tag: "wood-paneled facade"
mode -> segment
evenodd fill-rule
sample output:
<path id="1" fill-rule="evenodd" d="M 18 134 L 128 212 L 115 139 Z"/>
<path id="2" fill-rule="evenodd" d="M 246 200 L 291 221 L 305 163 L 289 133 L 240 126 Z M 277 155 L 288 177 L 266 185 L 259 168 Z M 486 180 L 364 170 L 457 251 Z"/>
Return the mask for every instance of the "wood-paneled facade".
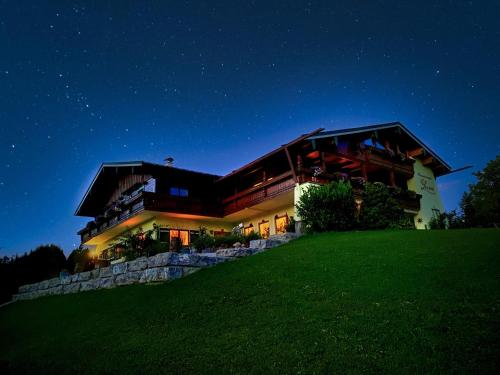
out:
<path id="1" fill-rule="evenodd" d="M 433 178 L 450 172 L 451 168 L 400 123 L 392 123 L 366 127 L 327 132 L 322 129 L 301 136 L 289 143 L 224 176 L 220 176 L 144 162 L 110 163 L 103 164 L 76 211 L 76 215 L 94 217 L 80 232 L 82 244 L 142 212 L 162 213 L 191 220 L 211 220 L 222 223 L 226 223 L 226 227 L 237 224 L 260 212 L 276 210 L 276 217 L 288 217 L 294 213 L 278 211 L 284 206 L 293 206 L 296 187 L 306 183 L 327 183 L 335 179 L 351 180 L 355 188 L 361 186 L 363 181 L 378 181 L 390 186 L 394 194 L 408 212 L 417 215 L 421 208 L 422 195 L 410 190 L 408 182 L 415 178 L 414 163 L 419 159 L 419 166 L 429 172 Z"/>

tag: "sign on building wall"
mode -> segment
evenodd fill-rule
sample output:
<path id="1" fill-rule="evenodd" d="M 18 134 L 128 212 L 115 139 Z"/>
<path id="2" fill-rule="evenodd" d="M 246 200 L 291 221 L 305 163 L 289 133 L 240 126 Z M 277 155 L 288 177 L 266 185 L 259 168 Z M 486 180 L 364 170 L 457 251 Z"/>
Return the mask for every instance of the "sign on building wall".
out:
<path id="1" fill-rule="evenodd" d="M 416 160 L 414 166 L 414 177 L 408 181 L 408 189 L 414 191 L 422 196 L 420 203 L 420 209 L 415 218 L 415 225 L 417 229 L 425 229 L 429 228 L 429 222 L 436 214 L 444 210 L 433 171 L 429 168 L 423 165 L 420 160 Z"/>

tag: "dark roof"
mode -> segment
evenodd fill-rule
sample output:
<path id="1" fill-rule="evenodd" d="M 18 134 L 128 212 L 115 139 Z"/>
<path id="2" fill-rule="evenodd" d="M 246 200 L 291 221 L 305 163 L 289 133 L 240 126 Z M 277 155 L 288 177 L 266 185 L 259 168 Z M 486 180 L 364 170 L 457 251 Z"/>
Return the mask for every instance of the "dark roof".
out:
<path id="1" fill-rule="evenodd" d="M 88 199 L 95 189 L 95 185 L 103 183 L 104 185 L 116 179 L 118 173 L 118 167 L 123 174 L 130 173 L 129 169 L 139 168 L 142 174 L 157 174 L 172 172 L 184 173 L 210 177 L 216 182 L 224 180 L 249 168 L 283 150 L 304 140 L 314 140 L 324 138 L 354 134 L 392 128 L 399 128 L 411 138 L 415 142 L 446 168 L 447 172 L 439 174 L 442 175 L 452 172 L 451 167 L 400 122 L 392 122 L 388 123 L 378 124 L 359 127 L 327 131 L 321 128 L 307 134 L 302 135 L 288 143 L 283 145 L 243 166 L 223 176 L 216 175 L 174 167 L 141 161 L 115 162 L 111 162 L 103 163 L 95 176 L 76 210 L 75 215 L 88 216 L 93 211 L 91 207 L 85 207 Z M 114 175 L 106 172 L 115 169 Z M 106 197 L 100 197 L 103 201 Z"/>
<path id="2" fill-rule="evenodd" d="M 96 194 L 97 186 L 101 185 L 109 186 L 120 174 L 128 174 L 137 171 L 136 174 L 155 175 L 166 173 L 170 173 L 174 172 L 178 174 L 183 174 L 203 176 L 214 179 L 214 181 L 221 176 L 201 172 L 153 163 L 141 161 L 129 161 L 125 162 L 106 162 L 102 164 L 93 179 L 77 208 L 74 215 L 81 216 L 93 216 L 91 213 L 92 209 L 89 205 L 88 201 L 89 195 Z M 99 196 L 103 200 L 107 200 L 103 193 Z M 110 173 L 111 171 L 115 171 L 115 173 Z"/>
<path id="3" fill-rule="evenodd" d="M 305 134 L 298 137 L 290 142 L 279 147 L 245 165 L 219 178 L 218 181 L 221 181 L 242 171 L 253 166 L 259 162 L 283 150 L 287 147 L 289 147 L 320 132 L 325 128 L 319 128 L 309 133 Z"/>
<path id="4" fill-rule="evenodd" d="M 437 160 L 447 169 L 450 171 L 452 170 L 451 166 L 442 159 L 429 147 L 422 142 L 422 141 L 400 122 L 392 122 L 388 123 L 385 123 L 352 128 L 343 129 L 328 131 L 323 131 L 319 133 L 308 138 L 309 140 L 325 138 L 337 136 L 348 135 L 373 131 L 391 128 L 399 128 L 403 131 L 410 137 L 418 144 Z"/>

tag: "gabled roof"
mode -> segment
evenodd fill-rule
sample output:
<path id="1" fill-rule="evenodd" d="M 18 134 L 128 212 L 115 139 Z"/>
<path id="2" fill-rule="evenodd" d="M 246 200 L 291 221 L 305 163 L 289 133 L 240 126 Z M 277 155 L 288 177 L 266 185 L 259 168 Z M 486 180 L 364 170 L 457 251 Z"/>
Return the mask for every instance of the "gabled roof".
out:
<path id="1" fill-rule="evenodd" d="M 452 167 L 442 159 L 429 147 L 422 142 L 422 141 L 400 122 L 389 122 L 391 123 L 376 124 L 367 126 L 343 129 L 328 131 L 323 131 L 308 138 L 310 140 L 325 138 L 362 133 L 370 132 L 380 130 L 392 128 L 399 128 L 405 133 L 412 139 L 429 154 L 433 157 L 440 163 L 451 173 Z"/>
<path id="2" fill-rule="evenodd" d="M 109 188 L 114 189 L 114 183 L 118 177 L 129 174 L 159 175 L 165 173 L 173 173 L 177 175 L 197 175 L 209 178 L 214 181 L 221 176 L 169 166 L 141 161 L 129 161 L 125 162 L 106 162 L 102 164 L 93 179 L 77 208 L 75 212 L 75 216 L 94 216 L 90 202 L 96 199 L 89 200 L 91 196 L 99 195 L 98 204 L 104 204 L 107 198 L 105 193 L 109 192 Z M 102 186 L 109 187 L 103 189 Z"/>
<path id="3" fill-rule="evenodd" d="M 304 134 L 296 138 L 290 142 L 279 147 L 260 157 L 249 163 L 248 163 L 241 167 L 219 178 L 217 182 L 224 180 L 227 178 L 239 173 L 244 170 L 249 168 L 277 153 L 285 149 L 286 148 L 298 143 L 299 142 L 321 132 L 325 128 L 319 128 L 309 133 Z"/>

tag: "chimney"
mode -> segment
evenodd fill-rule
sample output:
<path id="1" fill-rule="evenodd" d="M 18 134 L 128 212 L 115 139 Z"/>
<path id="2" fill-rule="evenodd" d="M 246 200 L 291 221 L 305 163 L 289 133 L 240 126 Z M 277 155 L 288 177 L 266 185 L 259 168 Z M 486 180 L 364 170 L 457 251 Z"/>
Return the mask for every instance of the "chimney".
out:
<path id="1" fill-rule="evenodd" d="M 164 159 L 165 163 L 165 165 L 169 167 L 173 167 L 174 159 L 171 157 L 166 157 L 168 158 Z"/>

